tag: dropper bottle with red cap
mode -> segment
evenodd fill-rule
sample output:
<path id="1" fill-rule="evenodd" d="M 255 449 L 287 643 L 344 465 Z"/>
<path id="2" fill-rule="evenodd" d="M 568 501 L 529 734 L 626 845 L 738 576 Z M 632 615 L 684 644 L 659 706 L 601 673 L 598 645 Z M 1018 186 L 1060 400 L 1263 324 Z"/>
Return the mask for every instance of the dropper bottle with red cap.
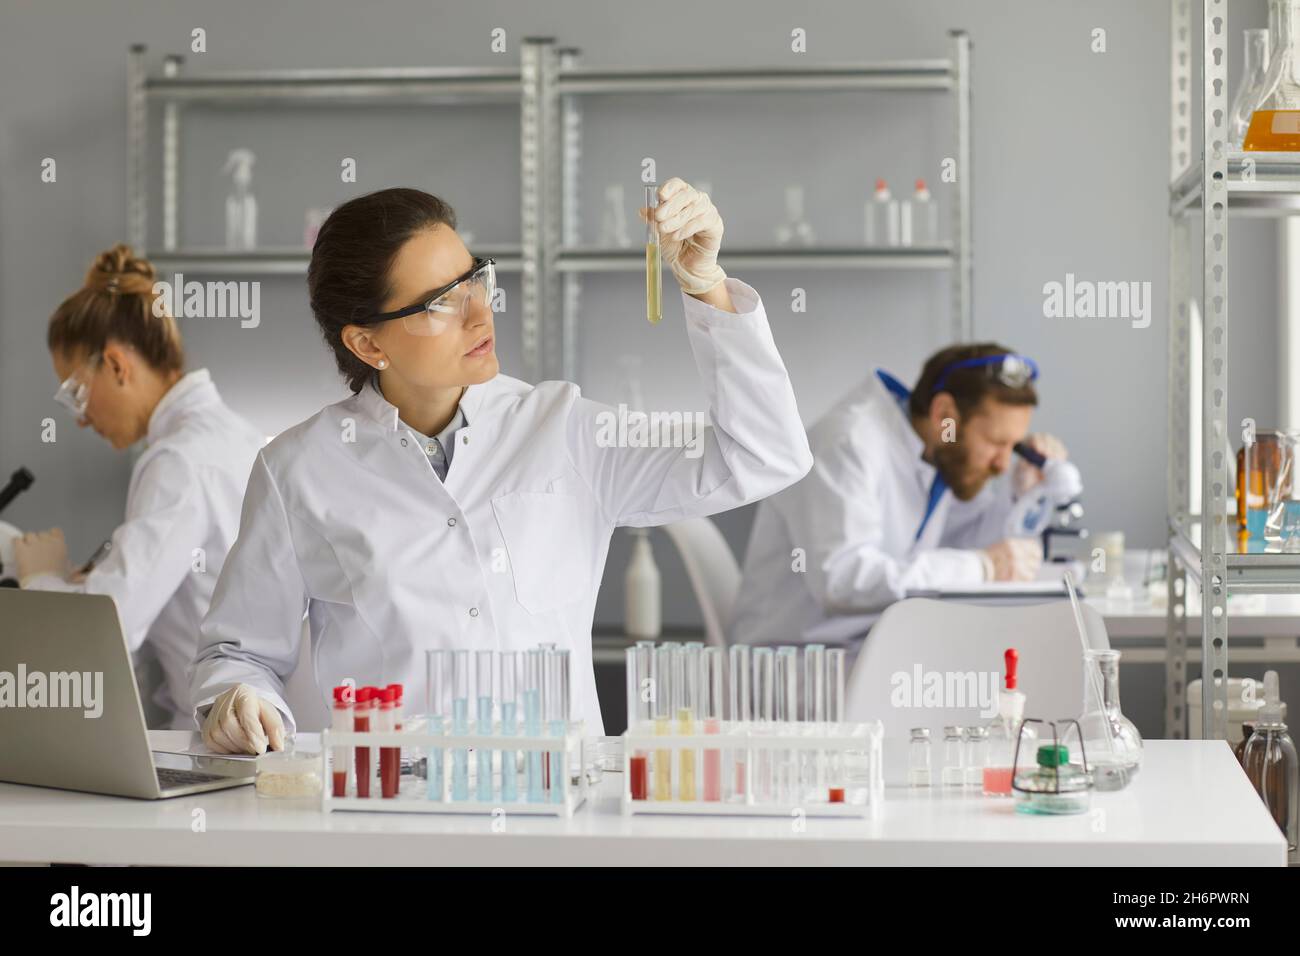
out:
<path id="1" fill-rule="evenodd" d="M 900 245 L 900 210 L 898 201 L 892 196 L 885 180 L 881 178 L 876 180 L 873 196 L 866 202 L 866 244 L 873 247 L 896 246 Z"/>
<path id="2" fill-rule="evenodd" d="M 1011 796 L 1017 735 L 1022 733 L 1021 725 L 1024 717 L 1026 699 L 1024 693 L 1018 689 L 1018 650 L 1009 647 L 1004 653 L 1005 671 L 1004 685 L 998 693 L 998 713 L 989 727 L 989 761 L 983 772 L 983 793 L 988 796 Z M 1036 751 L 1036 734 L 1031 727 L 1024 727 L 1021 751 L 1032 756 Z"/>

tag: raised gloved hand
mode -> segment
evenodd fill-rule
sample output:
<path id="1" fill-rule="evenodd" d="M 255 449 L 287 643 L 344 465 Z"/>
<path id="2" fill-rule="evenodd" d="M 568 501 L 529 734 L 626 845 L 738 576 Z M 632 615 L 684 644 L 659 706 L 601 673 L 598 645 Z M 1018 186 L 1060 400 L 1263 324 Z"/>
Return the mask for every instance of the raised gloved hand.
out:
<path id="1" fill-rule="evenodd" d="M 31 577 L 42 574 L 50 574 L 66 579 L 69 570 L 66 543 L 61 529 L 54 528 L 40 532 L 30 532 L 16 539 L 13 544 L 18 576 L 20 583 Z"/>
<path id="2" fill-rule="evenodd" d="M 721 217 L 709 197 L 675 176 L 658 188 L 660 202 L 654 211 L 662 258 L 676 278 L 682 290 L 690 295 L 702 295 L 726 280 L 726 274 L 717 263 L 724 227 Z M 643 207 L 638 214 L 647 221 L 647 209 Z"/>
<path id="3" fill-rule="evenodd" d="M 1029 581 L 1035 579 L 1042 562 L 1042 542 L 1036 538 L 1007 538 L 980 552 L 985 564 L 986 580 L 999 581 Z"/>
<path id="4" fill-rule="evenodd" d="M 1043 471 L 1018 455 L 1013 474 L 1013 484 L 1016 496 L 1020 496 L 1041 482 L 1044 477 Z M 1027 444 L 1046 458 L 1066 460 L 1069 453 L 1063 443 L 1056 437 L 1045 433 L 1035 433 L 1026 439 Z"/>
<path id="5" fill-rule="evenodd" d="M 268 750 L 284 750 L 285 731 L 279 712 L 271 703 L 259 697 L 255 690 L 248 685 L 240 683 L 219 695 L 213 703 L 203 724 L 202 735 L 204 744 L 216 753 L 261 754 Z"/>

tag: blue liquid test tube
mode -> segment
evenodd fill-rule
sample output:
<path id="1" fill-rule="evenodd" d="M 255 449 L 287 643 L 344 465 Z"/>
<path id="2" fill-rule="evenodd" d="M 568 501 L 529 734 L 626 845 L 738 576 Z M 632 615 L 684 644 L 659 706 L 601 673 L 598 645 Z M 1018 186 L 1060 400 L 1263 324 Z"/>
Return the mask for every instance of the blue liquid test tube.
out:
<path id="1" fill-rule="evenodd" d="M 551 655 L 552 665 L 551 691 L 547 694 L 550 707 L 550 735 L 563 739 L 567 733 L 570 709 L 570 689 L 569 674 L 570 654 L 569 650 L 560 650 Z M 550 795 L 552 803 L 564 803 L 568 789 L 568 776 L 565 764 L 565 749 L 550 752 Z"/>
<path id="2" fill-rule="evenodd" d="M 448 686 L 447 651 L 439 649 L 426 651 L 426 699 L 427 733 L 440 736 L 446 732 L 445 718 L 448 699 Z M 440 802 L 445 800 L 445 752 L 443 748 L 430 748 L 426 760 L 427 799 Z"/>
<path id="3" fill-rule="evenodd" d="M 493 731 L 495 650 L 481 650 L 476 653 L 477 701 L 477 734 L 491 736 Z M 477 751 L 477 799 L 482 802 L 491 802 L 494 796 L 493 775 L 493 750 L 481 746 Z"/>
<path id="4" fill-rule="evenodd" d="M 457 650 L 452 652 L 452 735 L 467 735 L 469 731 L 469 706 L 471 657 L 469 650 Z M 469 800 L 468 775 L 468 749 L 459 746 L 453 752 L 452 801 L 465 801 Z"/>
<path id="5" fill-rule="evenodd" d="M 527 651 L 525 681 L 523 694 L 524 699 L 525 736 L 534 737 L 541 737 L 541 706 L 542 652 L 539 648 Z M 542 752 L 537 750 L 528 750 L 527 755 L 527 802 L 532 803 L 544 803 L 542 776 Z"/>
<path id="6" fill-rule="evenodd" d="M 503 651 L 500 656 L 500 683 L 501 737 L 513 737 L 518 735 L 518 716 L 517 705 L 521 657 L 516 651 Z M 515 802 L 518 798 L 517 750 L 503 748 L 500 752 L 501 772 L 501 798 L 503 802 Z"/>

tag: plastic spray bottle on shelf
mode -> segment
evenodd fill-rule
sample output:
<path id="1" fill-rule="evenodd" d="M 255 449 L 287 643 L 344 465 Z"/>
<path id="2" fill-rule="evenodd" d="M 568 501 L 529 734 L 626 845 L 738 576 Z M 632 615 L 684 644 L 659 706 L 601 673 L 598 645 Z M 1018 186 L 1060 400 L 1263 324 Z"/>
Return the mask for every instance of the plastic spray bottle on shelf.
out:
<path id="1" fill-rule="evenodd" d="M 999 692 L 997 716 L 988 727 L 988 762 L 983 771 L 983 793 L 988 796 L 1011 796 L 1016 744 L 1024 716 L 1026 699 L 1024 693 L 1017 689 L 1018 651 L 1012 647 L 1004 652 L 1005 669 L 1004 686 Z M 1031 760 L 1036 751 L 1036 734 L 1030 726 L 1023 729 L 1024 743 L 1021 749 Z"/>
<path id="2" fill-rule="evenodd" d="M 240 148 L 231 151 L 222 172 L 232 174 L 232 189 L 226 200 L 226 245 L 228 249 L 251 250 L 257 247 L 257 225 L 258 213 L 256 200 L 251 191 L 252 167 L 255 161 L 255 155 L 248 149 Z"/>

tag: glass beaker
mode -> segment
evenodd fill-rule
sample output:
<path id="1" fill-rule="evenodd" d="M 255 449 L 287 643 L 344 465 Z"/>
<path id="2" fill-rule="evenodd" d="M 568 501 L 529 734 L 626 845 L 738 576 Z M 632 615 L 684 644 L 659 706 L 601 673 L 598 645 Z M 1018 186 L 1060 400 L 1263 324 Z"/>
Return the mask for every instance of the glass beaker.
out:
<path id="1" fill-rule="evenodd" d="M 1294 441 L 1277 429 L 1260 429 L 1255 431 L 1254 442 L 1243 445 L 1237 456 L 1237 480 L 1236 495 L 1238 528 L 1253 537 L 1263 537 L 1271 513 L 1277 502 L 1289 498 L 1293 484 L 1288 460 L 1294 457 Z M 1274 530 L 1275 535 L 1280 533 L 1280 523 Z"/>
<path id="2" fill-rule="evenodd" d="M 1277 23 L 1271 39 L 1272 52 L 1258 100 L 1254 107 L 1243 141 L 1243 149 L 1249 151 L 1300 151 L 1300 59 L 1300 41 L 1295 34 L 1300 28 L 1300 0 L 1272 0 L 1270 8 L 1270 23 Z"/>
<path id="3" fill-rule="evenodd" d="M 1270 27 L 1243 30 L 1244 48 L 1244 67 L 1240 84 L 1229 112 L 1230 121 L 1229 125 L 1230 141 L 1233 146 L 1240 147 L 1244 140 L 1255 106 L 1259 102 L 1269 63 L 1271 46 L 1271 30 L 1276 29 L 1276 14 L 1270 11 Z"/>
<path id="4" fill-rule="evenodd" d="M 1071 727 L 1067 732 L 1082 733 L 1083 753 L 1092 775 L 1094 787 L 1099 791 L 1121 790 L 1129 784 L 1140 768 L 1142 757 L 1142 739 L 1135 725 L 1121 713 L 1119 697 L 1119 669 L 1120 651 L 1089 649 L 1084 655 L 1083 713 L 1078 722 L 1078 728 Z"/>

